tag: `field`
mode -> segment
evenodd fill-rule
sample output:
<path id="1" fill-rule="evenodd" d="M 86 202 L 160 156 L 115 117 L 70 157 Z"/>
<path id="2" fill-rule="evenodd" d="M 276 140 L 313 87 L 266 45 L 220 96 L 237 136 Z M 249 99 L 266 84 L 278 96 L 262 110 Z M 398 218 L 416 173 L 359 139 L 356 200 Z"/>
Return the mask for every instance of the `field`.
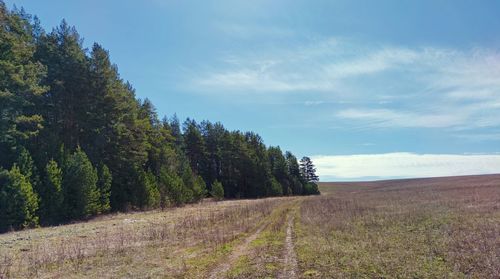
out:
<path id="1" fill-rule="evenodd" d="M 322 196 L 214 202 L 208 201 L 193 205 L 161 211 L 109 215 L 85 222 L 50 228 L 42 228 L 0 235 L 0 278 L 260 278 L 500 278 L 500 175 L 477 176 L 347 183 L 321 183 Z"/>

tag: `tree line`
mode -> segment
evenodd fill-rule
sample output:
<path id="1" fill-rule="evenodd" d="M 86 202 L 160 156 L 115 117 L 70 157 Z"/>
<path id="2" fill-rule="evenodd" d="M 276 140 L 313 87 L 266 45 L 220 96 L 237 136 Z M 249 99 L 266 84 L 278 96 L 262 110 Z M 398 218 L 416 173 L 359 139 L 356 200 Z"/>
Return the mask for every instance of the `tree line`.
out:
<path id="1" fill-rule="evenodd" d="M 299 162 L 291 152 L 284 152 L 278 147 L 267 147 L 260 136 L 251 132 L 229 131 L 221 123 L 199 122 L 189 119 L 181 123 L 176 116 L 160 119 L 153 105 L 148 99 L 142 100 L 136 98 L 134 88 L 120 77 L 117 66 L 111 63 L 108 51 L 96 42 L 90 50 L 83 48 L 83 40 L 75 29 L 64 21 L 50 32 L 46 32 L 41 26 L 38 18 L 18 9 L 11 10 L 0 0 L 0 231 L 63 223 L 113 211 L 142 210 L 172 206 L 198 201 L 207 196 L 217 198 L 255 198 L 273 196 L 319 194 L 314 166 L 307 156 Z"/>

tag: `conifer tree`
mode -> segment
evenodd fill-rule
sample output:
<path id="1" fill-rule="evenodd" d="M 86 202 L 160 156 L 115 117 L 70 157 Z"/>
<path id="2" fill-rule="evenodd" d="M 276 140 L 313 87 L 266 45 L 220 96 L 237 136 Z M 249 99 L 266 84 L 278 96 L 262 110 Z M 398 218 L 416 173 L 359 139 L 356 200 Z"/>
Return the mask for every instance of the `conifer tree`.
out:
<path id="1" fill-rule="evenodd" d="M 319 177 L 316 174 L 316 170 L 312 161 L 310 158 L 305 156 L 301 159 L 300 164 L 300 171 L 303 178 L 306 182 L 315 182 L 319 181 Z"/>
<path id="2" fill-rule="evenodd" d="M 137 187 L 135 196 L 136 200 L 135 204 L 138 208 L 143 209 L 148 209 L 158 207 L 160 203 L 160 192 L 159 192 L 155 176 L 149 170 L 144 172 L 141 168 L 138 171 L 138 178 Z"/>
<path id="3" fill-rule="evenodd" d="M 176 115 L 169 120 L 166 116 L 161 122 L 151 101 L 136 99 L 135 91 L 130 83 L 121 79 L 117 67 L 110 60 L 109 52 L 96 42 L 88 52 L 83 45 L 83 40 L 77 31 L 65 21 L 48 33 L 44 31 L 37 19 L 22 11 L 9 11 L 0 0 L 0 165 L 2 182 L 0 194 L 2 214 L 2 229 L 32 226 L 38 224 L 36 192 L 40 195 L 40 216 L 43 224 L 52 224 L 85 218 L 108 211 L 122 211 L 130 209 L 146 209 L 195 202 L 206 196 L 208 184 L 214 197 L 247 198 L 294 194 L 313 194 L 317 192 L 317 185 L 308 181 L 317 181 L 312 163 L 300 169 L 296 157 L 288 152 L 283 155 L 279 147 L 267 148 L 260 136 L 251 132 L 229 131 L 221 124 L 204 121 L 199 124 L 188 118 L 182 128 Z"/>
<path id="4" fill-rule="evenodd" d="M 216 180 L 212 185 L 211 187 L 212 189 L 210 193 L 213 198 L 217 200 L 222 200 L 224 197 L 224 189 L 222 185 L 219 181 Z"/>
<path id="5" fill-rule="evenodd" d="M 42 127 L 42 117 L 34 112 L 34 102 L 48 89 L 39 83 L 46 73 L 46 67 L 34 59 L 36 45 L 32 26 L 28 17 L 24 13 L 13 11 L 8 11 L 4 3 L 0 0 L 0 155 L 0 166 L 9 169 L 15 161 L 18 147 L 29 139 L 37 135 Z"/>
<path id="6" fill-rule="evenodd" d="M 43 184 L 43 188 L 39 192 L 41 200 L 40 212 L 42 223 L 47 224 L 56 224 L 60 222 L 62 217 L 63 203 L 62 178 L 62 171 L 59 167 L 56 161 L 51 160 L 46 164 L 46 169 L 45 180 Z"/>
<path id="7" fill-rule="evenodd" d="M 14 165 L 10 171 L 0 170 L 0 232 L 3 232 L 12 228 L 17 229 L 21 228 L 34 227 L 38 225 L 39 219 L 35 212 L 38 210 L 38 197 L 34 191 L 28 178 L 23 175 L 17 165 Z"/>
<path id="8" fill-rule="evenodd" d="M 64 198 L 64 204 L 63 209 L 67 220 L 86 218 L 96 214 L 99 212 L 100 203 L 99 199 L 100 195 L 96 184 L 98 179 L 96 170 L 91 163 L 84 151 L 79 147 L 75 152 L 68 157 L 63 168 L 63 181 L 62 179 Z"/>
<path id="9" fill-rule="evenodd" d="M 112 175 L 109 169 L 105 164 L 101 164 L 100 169 L 99 167 L 98 175 L 97 188 L 99 192 L 99 213 L 104 213 L 110 211 L 111 208 L 110 203 L 110 199 L 112 179 Z"/>

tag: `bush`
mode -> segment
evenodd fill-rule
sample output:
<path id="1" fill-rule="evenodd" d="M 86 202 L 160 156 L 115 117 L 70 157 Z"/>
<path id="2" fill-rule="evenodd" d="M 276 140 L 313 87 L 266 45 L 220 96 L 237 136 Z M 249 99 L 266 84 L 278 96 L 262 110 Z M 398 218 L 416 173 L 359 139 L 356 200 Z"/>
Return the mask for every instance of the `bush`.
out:
<path id="1" fill-rule="evenodd" d="M 212 185 L 212 189 L 210 193 L 213 198 L 217 200 L 222 200 L 224 197 L 224 190 L 223 186 L 220 182 L 216 180 Z"/>

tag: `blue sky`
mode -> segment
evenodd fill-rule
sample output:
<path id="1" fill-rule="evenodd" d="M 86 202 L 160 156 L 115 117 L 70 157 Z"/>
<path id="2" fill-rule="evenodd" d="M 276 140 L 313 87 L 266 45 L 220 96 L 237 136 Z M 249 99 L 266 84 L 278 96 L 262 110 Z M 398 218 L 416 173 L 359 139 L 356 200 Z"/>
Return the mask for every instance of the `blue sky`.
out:
<path id="1" fill-rule="evenodd" d="M 160 115 L 177 113 L 180 118 L 190 117 L 222 122 L 230 129 L 251 130 L 260 133 L 267 144 L 280 146 L 301 156 L 312 156 L 322 180 L 344 180 L 453 175 L 500 172 L 500 1 L 395 1 L 298 1 L 192 1 L 154 0 L 18 1 L 6 0 L 7 5 L 23 6 L 28 12 L 39 16 L 48 31 L 65 18 L 71 25 L 75 25 L 89 47 L 95 40 L 108 49 L 123 78 L 130 81 L 137 90 L 138 97 L 152 99 Z"/>

